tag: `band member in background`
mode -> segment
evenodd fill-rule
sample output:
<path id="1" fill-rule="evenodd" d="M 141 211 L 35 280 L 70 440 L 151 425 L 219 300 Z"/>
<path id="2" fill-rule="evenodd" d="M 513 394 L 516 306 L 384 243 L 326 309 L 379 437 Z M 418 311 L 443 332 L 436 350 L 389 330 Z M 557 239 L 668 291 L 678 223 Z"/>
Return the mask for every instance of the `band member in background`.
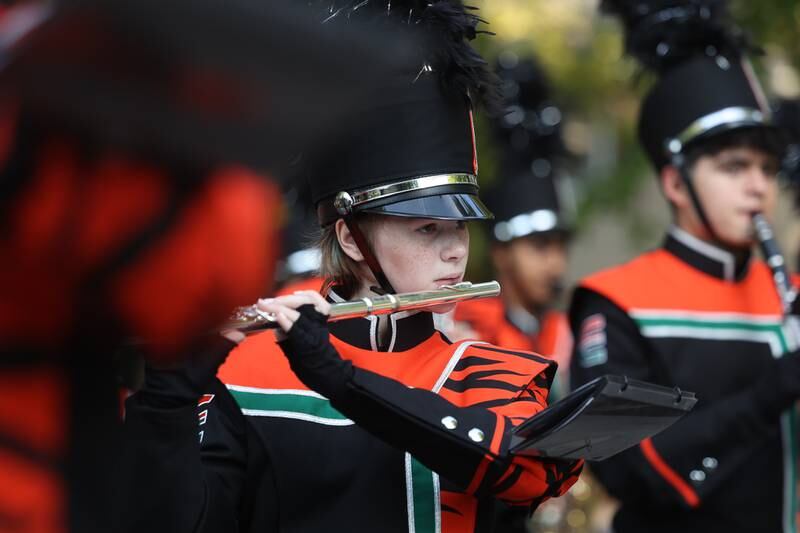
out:
<path id="1" fill-rule="evenodd" d="M 493 121 L 493 137 L 499 147 L 500 175 L 485 198 L 495 218 L 485 222 L 491 245 L 491 261 L 503 291 L 499 297 L 473 300 L 460 303 L 453 312 L 450 320 L 442 320 L 445 332 L 450 338 L 483 340 L 504 347 L 534 351 L 555 361 L 559 366 L 550 395 L 551 402 L 567 391 L 568 362 L 572 349 L 572 337 L 565 314 L 556 309 L 567 264 L 571 228 L 561 207 L 556 186 L 557 175 L 566 153 L 560 137 L 562 117 L 560 109 L 551 101 L 550 90 L 544 71 L 532 57 L 520 57 L 510 50 L 499 53 L 495 70 L 500 78 L 505 108 L 504 113 Z M 498 532 L 525 532 L 530 515 L 523 509 L 498 505 Z M 547 516 L 552 524 L 554 515 L 563 518 L 569 508 L 568 498 L 562 498 L 545 503 L 551 509 Z"/>
<path id="2" fill-rule="evenodd" d="M 332 11 L 341 23 L 364 16 L 383 24 L 410 24 L 420 36 L 420 58 L 388 79 L 385 88 L 352 120 L 326 154 L 319 154 L 310 187 L 322 230 L 320 241 L 322 273 L 333 284 L 325 297 L 309 290 L 258 302 L 260 310 L 276 314 L 281 333 L 268 332 L 246 338 L 229 356 L 209 388 L 197 388 L 193 377 L 208 369 L 194 369 L 180 377 L 149 372 L 143 390 L 128 401 L 128 422 L 135 437 L 153 451 L 148 459 L 163 465 L 163 477 L 152 484 L 158 493 L 142 511 L 141 531 L 148 517 L 174 531 L 385 531 L 493 531 L 493 502 L 498 499 L 529 508 L 566 491 L 580 473 L 581 462 L 518 457 L 509 455 L 510 428 L 543 409 L 555 367 L 549 360 L 532 353 L 464 342 L 452 344 L 434 328 L 431 311 L 410 312 L 325 323 L 331 301 L 432 289 L 462 281 L 470 242 L 465 222 L 490 216 L 479 199 L 471 103 L 490 98 L 492 79 L 479 55 L 468 45 L 479 19 L 456 1 L 431 3 L 354 3 Z M 232 330 L 225 337 L 240 342 L 242 334 Z M 191 404 L 204 392 L 197 409 Z"/>
<path id="3" fill-rule="evenodd" d="M 582 279 L 571 300 L 570 321 L 576 341 L 570 377 L 574 387 L 602 374 L 619 374 L 698 392 L 698 407 L 673 427 L 610 460 L 593 465 L 593 472 L 621 504 L 613 525 L 616 532 L 707 532 L 796 531 L 794 402 L 800 397 L 800 358 L 780 301 L 768 265 L 753 257 L 755 242 L 752 218 L 755 213 L 773 215 L 778 187 L 776 176 L 786 143 L 779 130 L 770 125 L 770 114 L 743 51 L 740 33 L 730 25 L 724 2 L 677 2 L 664 9 L 658 2 L 607 2 L 603 6 L 621 17 L 628 27 L 627 47 L 641 62 L 657 71 L 660 77 L 644 99 L 639 116 L 639 139 L 655 169 L 674 218 L 662 246 L 627 263 Z"/>
<path id="4" fill-rule="evenodd" d="M 561 111 L 552 103 L 544 73 L 532 58 L 521 58 L 511 51 L 500 52 L 496 70 L 502 81 L 505 111 L 493 124 L 500 151 L 500 175 L 487 196 L 487 203 L 495 218 L 486 222 L 491 246 L 492 263 L 503 289 L 500 297 L 464 302 L 456 308 L 453 318 L 455 327 L 451 331 L 456 338 L 475 338 L 503 346 L 535 351 L 553 359 L 560 364 L 559 375 L 566 370 L 572 349 L 571 336 L 565 315 L 554 308 L 560 295 L 567 264 L 567 248 L 571 229 L 560 204 L 556 185 L 557 171 L 565 153 L 560 137 Z"/>

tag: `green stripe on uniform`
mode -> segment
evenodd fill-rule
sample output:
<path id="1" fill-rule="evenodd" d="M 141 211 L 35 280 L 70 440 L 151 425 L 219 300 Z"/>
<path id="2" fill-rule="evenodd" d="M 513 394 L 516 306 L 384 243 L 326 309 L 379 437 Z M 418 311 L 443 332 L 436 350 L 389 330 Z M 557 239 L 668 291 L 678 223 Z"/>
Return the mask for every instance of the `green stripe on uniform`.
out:
<path id="1" fill-rule="evenodd" d="M 789 346 L 783 333 L 782 323 L 777 321 L 747 321 L 698 316 L 698 318 L 691 317 L 659 316 L 655 314 L 638 314 L 634 312 L 632 316 L 645 336 L 672 336 L 673 332 L 675 337 L 687 336 L 687 330 L 712 330 L 722 334 L 718 339 L 724 339 L 726 332 L 731 332 L 731 340 L 747 340 L 747 334 L 754 334 L 752 342 L 763 342 L 765 335 L 778 343 L 771 348 L 775 357 L 789 350 Z"/>
<path id="2" fill-rule="evenodd" d="M 785 458 L 786 466 L 784 470 L 786 478 L 784 482 L 787 501 L 784 502 L 784 524 L 783 529 L 785 533 L 797 533 L 797 469 L 797 410 L 792 407 L 781 416 L 781 424 L 783 431 L 784 443 L 785 447 L 789 449 L 788 457 Z"/>
<path id="3" fill-rule="evenodd" d="M 316 395 L 294 393 L 281 391 L 265 390 L 261 391 L 251 390 L 242 390 L 229 387 L 231 393 L 241 409 L 245 411 L 252 411 L 267 417 L 271 413 L 295 413 L 305 415 L 323 420 L 339 421 L 344 423 L 349 420 L 338 411 L 330 405 L 330 401 L 323 397 Z"/>
<path id="4" fill-rule="evenodd" d="M 638 314 L 633 311 L 632 316 L 641 329 L 643 336 L 667 336 L 700 338 L 703 329 L 711 339 L 722 340 L 729 336 L 732 340 L 749 340 L 755 342 L 765 342 L 770 346 L 773 357 L 780 357 L 789 352 L 796 343 L 789 343 L 783 323 L 779 321 L 744 321 L 721 317 L 705 316 L 698 314 L 697 319 L 693 316 L 679 317 L 672 315 L 660 315 L 652 312 Z M 797 481 L 797 462 L 795 409 L 791 408 L 781 416 L 784 469 L 784 500 L 783 511 L 784 533 L 797 533 L 795 518 L 798 506 L 796 485 Z"/>
<path id="5" fill-rule="evenodd" d="M 781 323 L 748 322 L 729 320 L 712 320 L 660 317 L 647 318 L 643 317 L 636 317 L 635 321 L 641 325 L 669 325 L 695 327 L 710 327 L 728 329 L 759 331 L 774 331 L 781 328 Z"/>
<path id="6" fill-rule="evenodd" d="M 439 476 L 414 458 L 409 453 L 405 453 L 405 466 L 409 533 L 441 533 L 441 493 L 439 483 Z M 431 390 L 438 394 L 441 388 L 466 350 L 471 346 L 477 344 L 486 344 L 476 341 L 468 341 L 461 344 L 453 354 Z"/>
<path id="7" fill-rule="evenodd" d="M 407 495 L 410 499 L 409 504 L 409 525 L 408 529 L 409 533 L 437 533 L 442 530 L 439 522 L 439 508 L 436 473 L 406 453 L 406 473 L 410 478 L 411 493 Z"/>

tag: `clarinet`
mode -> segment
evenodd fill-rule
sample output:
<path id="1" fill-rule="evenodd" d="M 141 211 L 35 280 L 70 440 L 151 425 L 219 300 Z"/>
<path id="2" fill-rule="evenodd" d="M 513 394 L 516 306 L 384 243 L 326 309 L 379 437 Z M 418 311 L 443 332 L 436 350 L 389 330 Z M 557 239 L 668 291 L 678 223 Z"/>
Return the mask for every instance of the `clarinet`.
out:
<path id="1" fill-rule="evenodd" d="M 797 290 L 791 285 L 788 269 L 771 227 L 762 213 L 755 213 L 752 218 L 756 235 L 764 258 L 771 270 L 774 284 L 782 305 L 784 318 L 791 314 L 793 305 L 797 297 Z"/>

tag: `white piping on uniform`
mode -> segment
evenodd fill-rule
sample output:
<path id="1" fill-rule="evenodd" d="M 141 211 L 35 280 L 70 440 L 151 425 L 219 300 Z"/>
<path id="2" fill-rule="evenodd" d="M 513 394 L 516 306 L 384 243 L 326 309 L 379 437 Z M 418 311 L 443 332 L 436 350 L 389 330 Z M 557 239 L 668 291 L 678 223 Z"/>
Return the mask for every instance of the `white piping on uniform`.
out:
<path id="1" fill-rule="evenodd" d="M 378 351 L 377 337 L 378 321 L 379 317 L 372 315 L 373 316 L 364 317 L 370 321 L 370 330 L 369 334 L 370 338 L 370 346 L 372 351 Z"/>
<path id="2" fill-rule="evenodd" d="M 433 388 L 432 391 L 438 393 L 446 381 L 463 354 L 464 351 L 470 346 L 480 344 L 487 344 L 486 342 L 480 341 L 467 341 L 462 343 L 454 353 L 447 365 L 444 371 L 440 376 Z"/>
<path id="3" fill-rule="evenodd" d="M 388 347 L 387 352 L 393 352 L 397 336 L 397 321 L 398 317 L 394 314 L 389 315 L 390 322 L 389 326 L 391 330 L 391 339 Z"/>
<path id="4" fill-rule="evenodd" d="M 247 416 L 293 419 L 316 423 L 324 425 L 335 426 L 347 426 L 354 425 L 353 421 L 349 419 L 341 419 L 327 418 L 293 411 L 271 410 L 249 409 L 241 409 L 242 413 Z"/>
<path id="5" fill-rule="evenodd" d="M 407 506 L 408 524 L 408 529 L 409 533 L 415 533 L 415 512 L 413 498 L 413 481 L 411 460 L 411 456 L 409 453 L 405 453 L 405 465 L 406 487 Z"/>

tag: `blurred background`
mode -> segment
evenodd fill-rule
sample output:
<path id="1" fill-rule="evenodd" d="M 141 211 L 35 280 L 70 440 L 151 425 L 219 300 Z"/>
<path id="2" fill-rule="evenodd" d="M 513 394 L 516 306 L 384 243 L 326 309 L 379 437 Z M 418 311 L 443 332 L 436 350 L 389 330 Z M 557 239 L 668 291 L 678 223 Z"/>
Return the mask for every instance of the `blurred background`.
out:
<path id="1" fill-rule="evenodd" d="M 599 13 L 597 0 L 474 0 L 494 36 L 479 36 L 477 43 L 483 54 L 492 61 L 505 50 L 511 50 L 521 56 L 534 54 L 550 79 L 553 103 L 562 111 L 562 133 L 568 153 L 560 181 L 565 207 L 571 211 L 577 230 L 571 246 L 568 286 L 583 276 L 604 267 L 625 261 L 644 250 L 659 245 L 669 219 L 668 209 L 658 189 L 655 174 L 637 144 L 635 122 L 640 99 L 652 81 L 649 74 L 640 74 L 634 61 L 624 55 L 621 29 L 616 20 Z M 797 37 L 800 26 L 800 3 L 795 0 L 774 0 L 767 2 L 732 0 L 731 6 L 735 19 L 763 49 L 764 55 L 753 58 L 754 66 L 770 98 L 800 98 L 800 41 Z M 784 185 L 775 226 L 784 252 L 794 270 L 800 243 L 800 222 L 793 207 L 795 192 Z M 493 145 L 478 123 L 481 186 L 490 185 L 497 173 Z M 492 276 L 479 228 L 474 228 L 471 261 L 471 279 L 482 280 Z"/>

